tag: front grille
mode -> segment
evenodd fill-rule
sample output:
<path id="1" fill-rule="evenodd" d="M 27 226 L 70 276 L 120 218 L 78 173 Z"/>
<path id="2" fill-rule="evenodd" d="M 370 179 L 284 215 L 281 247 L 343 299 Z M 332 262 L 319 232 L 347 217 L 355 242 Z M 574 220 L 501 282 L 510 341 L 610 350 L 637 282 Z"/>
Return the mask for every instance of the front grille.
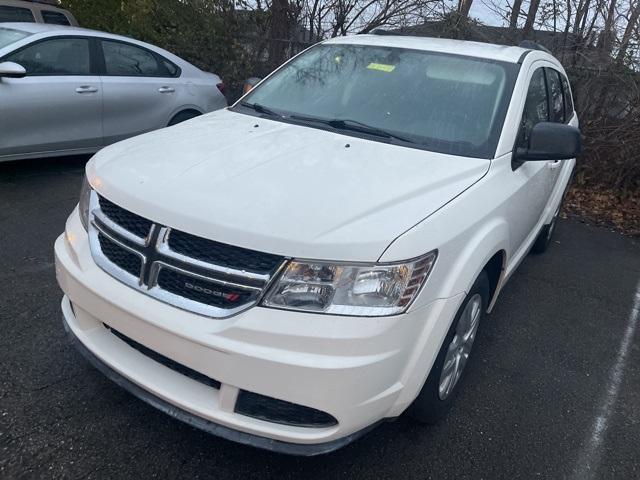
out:
<path id="1" fill-rule="evenodd" d="M 231 288 L 215 283 L 200 279 L 169 269 L 161 269 L 158 275 L 157 285 L 172 293 L 189 299 L 193 301 L 222 308 L 231 308 L 246 303 L 250 298 L 251 294 L 244 290 Z"/>
<path id="2" fill-rule="evenodd" d="M 98 235 L 98 239 L 101 251 L 111 262 L 135 277 L 139 277 L 141 272 L 142 260 L 139 256 L 125 249 L 105 236 L 104 234 L 100 233 Z"/>
<path id="3" fill-rule="evenodd" d="M 105 271 L 129 286 L 169 304 L 197 313 L 217 318 L 228 317 L 254 305 L 268 286 L 271 280 L 284 263 L 285 259 L 279 256 L 225 244 L 173 229 L 137 215 L 92 192 L 90 203 L 90 217 L 89 234 L 92 254 L 97 264 Z"/>
<path id="4" fill-rule="evenodd" d="M 194 380 L 216 389 L 220 389 L 221 386 L 220 382 L 190 368 L 158 353 L 137 342 L 118 331 L 105 324 L 103 324 L 111 333 L 126 343 L 131 347 L 149 358 L 174 371 Z"/>
<path id="5" fill-rule="evenodd" d="M 222 266 L 264 274 L 273 273 L 282 262 L 282 257 L 224 244 L 199 237 L 184 232 L 173 230 L 168 239 L 168 244 L 171 249 L 178 253 L 191 256 L 202 261 Z"/>
<path id="6" fill-rule="evenodd" d="M 99 197 L 99 207 L 106 217 L 124 229 L 130 232 L 137 237 L 141 238 L 145 238 L 149 233 L 152 225 L 151 221 L 139 216 L 116 205 L 103 197 Z"/>
<path id="7" fill-rule="evenodd" d="M 335 426 L 338 423 L 336 419 L 328 413 L 308 407 L 242 390 L 241 390 L 238 396 L 235 407 L 235 412 L 247 416 L 270 422 L 301 427 L 311 427 L 315 428 Z"/>

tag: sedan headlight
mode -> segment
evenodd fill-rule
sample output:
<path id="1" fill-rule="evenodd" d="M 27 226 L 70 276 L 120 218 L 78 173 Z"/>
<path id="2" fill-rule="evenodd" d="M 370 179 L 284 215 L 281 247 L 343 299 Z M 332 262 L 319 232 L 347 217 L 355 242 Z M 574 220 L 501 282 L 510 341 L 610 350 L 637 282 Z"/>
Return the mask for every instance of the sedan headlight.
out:
<path id="1" fill-rule="evenodd" d="M 85 175 L 82 185 L 80 194 L 79 205 L 79 211 L 80 219 L 84 229 L 88 231 L 89 216 L 90 202 L 91 193 L 92 189 Z"/>
<path id="2" fill-rule="evenodd" d="M 405 311 L 414 299 L 430 273 L 437 257 L 437 252 L 433 251 L 419 258 L 400 263 L 359 265 L 319 262 L 291 261 L 263 300 L 263 306 L 286 309 L 340 315 L 363 316 L 380 316 L 397 314 Z"/>

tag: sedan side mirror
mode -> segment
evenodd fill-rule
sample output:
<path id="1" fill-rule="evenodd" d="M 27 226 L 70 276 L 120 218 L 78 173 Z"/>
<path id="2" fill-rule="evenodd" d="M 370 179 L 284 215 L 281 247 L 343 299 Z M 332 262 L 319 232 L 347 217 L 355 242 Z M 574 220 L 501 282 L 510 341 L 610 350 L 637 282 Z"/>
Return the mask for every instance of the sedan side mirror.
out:
<path id="1" fill-rule="evenodd" d="M 22 66 L 16 63 L 12 62 L 2 62 L 0 65 L 0 77 L 15 78 L 21 78 L 26 76 L 26 69 Z"/>
<path id="2" fill-rule="evenodd" d="M 529 139 L 529 148 L 517 148 L 515 154 L 515 159 L 521 161 L 565 160 L 574 158 L 582 151 L 581 136 L 579 128 L 564 124 L 548 122 L 541 122 L 533 126 Z"/>

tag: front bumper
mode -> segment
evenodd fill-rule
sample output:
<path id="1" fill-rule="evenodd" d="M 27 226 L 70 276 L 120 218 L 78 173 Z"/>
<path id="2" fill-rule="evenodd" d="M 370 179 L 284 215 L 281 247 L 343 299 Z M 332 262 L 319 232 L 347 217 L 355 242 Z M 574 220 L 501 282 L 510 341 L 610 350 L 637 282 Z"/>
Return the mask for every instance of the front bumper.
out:
<path id="1" fill-rule="evenodd" d="M 246 433 L 217 424 L 180 408 L 145 390 L 111 368 L 90 351 L 74 334 L 63 317 L 63 326 L 71 342 L 87 361 L 112 381 L 138 398 L 161 411 L 189 425 L 225 439 L 251 446 L 281 453 L 304 456 L 314 456 L 328 453 L 338 449 L 350 443 L 376 427 L 379 423 L 374 423 L 364 429 L 347 436 L 329 442 L 314 444 L 298 444 L 281 441 Z"/>
<path id="2" fill-rule="evenodd" d="M 383 419 L 396 417 L 410 404 L 420 390 L 463 295 L 435 301 L 427 306 L 400 316 L 375 318 L 343 317 L 284 311 L 255 307 L 228 319 L 213 319 L 178 309 L 135 291 L 114 279 L 95 265 L 91 256 L 86 234 L 75 211 L 69 219 L 65 234 L 58 238 L 55 246 L 57 279 L 65 294 L 62 304 L 66 327 L 90 361 L 109 377 L 149 403 L 190 424 L 231 440 L 285 453 L 313 455 L 328 452 L 349 443 Z M 280 424 L 243 415 L 234 410 L 240 391 L 251 392 L 326 412 L 337 419 L 337 425 L 315 428 Z M 220 382 L 219 388 L 214 388 L 174 371 L 144 355 L 112 333 L 110 328 L 178 363 Z"/>

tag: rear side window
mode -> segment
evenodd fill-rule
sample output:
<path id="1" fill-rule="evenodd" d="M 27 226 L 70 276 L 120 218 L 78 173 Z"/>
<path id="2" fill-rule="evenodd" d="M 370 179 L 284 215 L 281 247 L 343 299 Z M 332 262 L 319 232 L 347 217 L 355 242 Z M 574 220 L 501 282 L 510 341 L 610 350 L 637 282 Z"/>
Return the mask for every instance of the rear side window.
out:
<path id="1" fill-rule="evenodd" d="M 573 102 L 570 88 L 569 83 L 567 79 L 564 75 L 560 74 L 563 89 L 565 105 L 565 120 L 568 121 L 572 118 L 574 111 L 574 106 Z"/>
<path id="2" fill-rule="evenodd" d="M 89 41 L 84 38 L 58 38 L 34 43 L 8 56 L 4 60 L 15 62 L 23 66 L 26 70 L 28 75 L 90 75 L 90 67 Z"/>
<path id="3" fill-rule="evenodd" d="M 155 54 L 145 49 L 126 43 L 102 40 L 102 47 L 104 55 L 106 75 L 117 76 L 166 77 L 171 76 L 160 62 Z"/>
<path id="4" fill-rule="evenodd" d="M 558 123 L 564 123 L 565 119 L 563 91 L 559 75 L 559 73 L 555 70 L 547 67 L 546 71 L 550 98 L 550 121 Z"/>
<path id="5" fill-rule="evenodd" d="M 176 65 L 169 61 L 163 58 L 162 59 L 162 63 L 167 72 L 168 76 L 174 77 L 178 77 L 180 73 L 180 69 Z"/>
<path id="6" fill-rule="evenodd" d="M 25 8 L 9 6 L 0 6 L 0 22 L 35 22 L 35 19 L 31 10 Z"/>
<path id="7" fill-rule="evenodd" d="M 44 23 L 50 24 L 65 25 L 71 25 L 68 19 L 63 13 L 47 10 L 41 10 L 41 13 Z"/>
<path id="8" fill-rule="evenodd" d="M 529 139 L 533 126 L 538 123 L 549 121 L 549 106 L 545 76 L 542 68 L 538 68 L 534 73 L 531 79 L 525 103 L 518 140 L 518 147 L 528 148 Z"/>

